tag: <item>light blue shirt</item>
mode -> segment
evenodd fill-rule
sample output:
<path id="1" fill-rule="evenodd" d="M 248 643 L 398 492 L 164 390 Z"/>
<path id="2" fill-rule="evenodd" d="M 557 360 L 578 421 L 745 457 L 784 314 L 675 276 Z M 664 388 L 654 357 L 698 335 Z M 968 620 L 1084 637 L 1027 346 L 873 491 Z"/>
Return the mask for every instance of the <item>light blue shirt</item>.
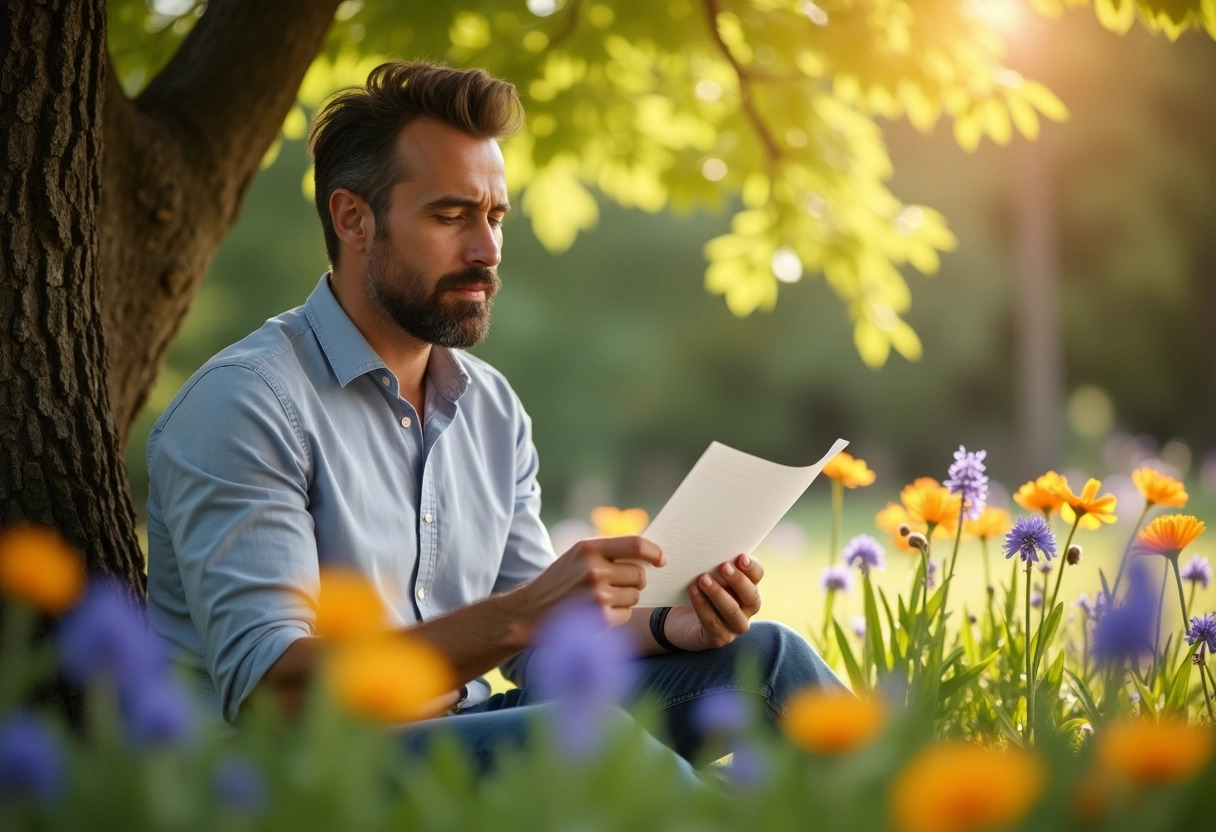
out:
<path id="1" fill-rule="evenodd" d="M 538 461 L 527 414 L 503 376 L 478 358 L 433 346 L 426 371 L 425 420 L 399 394 L 398 382 L 337 303 L 325 276 L 304 305 L 267 321 L 260 329 L 212 358 L 189 379 L 158 420 L 148 440 L 148 594 L 151 625 L 172 647 L 178 661 L 198 671 L 201 689 L 213 713 L 232 721 L 261 678 L 294 640 L 314 634 L 320 567 L 351 567 L 368 578 L 386 601 L 396 626 L 409 626 L 532 579 L 555 558 L 539 513 Z M 484 683 L 469 693 L 485 697 Z"/>

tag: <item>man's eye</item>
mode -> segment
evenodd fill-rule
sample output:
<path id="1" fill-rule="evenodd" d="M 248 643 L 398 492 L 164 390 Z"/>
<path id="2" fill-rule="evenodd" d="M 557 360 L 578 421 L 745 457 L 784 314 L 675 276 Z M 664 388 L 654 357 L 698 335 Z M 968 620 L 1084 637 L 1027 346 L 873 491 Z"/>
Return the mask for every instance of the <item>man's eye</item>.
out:
<path id="1" fill-rule="evenodd" d="M 435 218 L 439 221 L 445 224 L 454 224 L 462 218 L 458 215 L 456 216 L 442 215 L 435 215 Z"/>
<path id="2" fill-rule="evenodd" d="M 488 219 L 491 226 L 496 227 L 500 227 L 502 224 L 504 218 L 500 216 L 490 216 Z"/>

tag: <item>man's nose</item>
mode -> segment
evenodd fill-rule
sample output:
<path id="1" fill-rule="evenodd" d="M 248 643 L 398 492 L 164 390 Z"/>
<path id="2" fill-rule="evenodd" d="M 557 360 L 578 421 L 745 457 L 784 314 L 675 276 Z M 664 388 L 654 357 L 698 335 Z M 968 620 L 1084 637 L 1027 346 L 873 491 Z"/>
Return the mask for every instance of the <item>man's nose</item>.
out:
<path id="1" fill-rule="evenodd" d="M 487 219 L 471 231 L 471 237 L 467 242 L 465 258 L 469 265 L 496 267 L 501 261 L 501 231 Z"/>

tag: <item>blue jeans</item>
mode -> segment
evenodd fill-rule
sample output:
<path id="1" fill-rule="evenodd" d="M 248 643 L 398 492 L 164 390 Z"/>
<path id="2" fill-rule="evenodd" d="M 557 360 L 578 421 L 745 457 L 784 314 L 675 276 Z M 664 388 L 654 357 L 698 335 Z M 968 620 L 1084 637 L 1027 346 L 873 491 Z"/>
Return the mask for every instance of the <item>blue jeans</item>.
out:
<path id="1" fill-rule="evenodd" d="M 776 723 L 792 693 L 810 686 L 845 688 L 842 682 L 801 636 L 787 626 L 775 622 L 755 621 L 747 632 L 725 647 L 707 651 L 656 655 L 639 659 L 639 680 L 626 706 L 654 708 L 661 717 L 666 747 L 656 739 L 647 749 L 659 755 L 674 751 L 686 761 L 694 758 L 704 739 L 695 722 L 696 701 L 715 692 L 733 691 L 753 699 L 770 725 Z M 523 687 L 494 695 L 488 701 L 456 715 L 415 723 L 404 734 L 407 749 L 421 752 L 438 733 L 449 733 L 471 752 L 483 769 L 493 768 L 495 752 L 504 746 L 521 747 L 528 742 L 528 727 L 538 710 L 551 706 L 539 702 L 527 688 L 526 664 L 522 671 Z M 619 710 L 611 718 L 627 720 L 631 717 Z M 694 779 L 687 762 L 680 761 Z"/>

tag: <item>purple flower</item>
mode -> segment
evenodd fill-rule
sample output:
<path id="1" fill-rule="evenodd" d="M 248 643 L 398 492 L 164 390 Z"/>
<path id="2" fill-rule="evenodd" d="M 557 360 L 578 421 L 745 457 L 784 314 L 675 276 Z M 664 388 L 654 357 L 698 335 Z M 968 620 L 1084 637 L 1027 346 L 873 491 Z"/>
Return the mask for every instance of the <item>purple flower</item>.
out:
<path id="1" fill-rule="evenodd" d="M 694 707 L 693 720 L 697 728 L 702 734 L 734 737 L 743 732 L 748 726 L 750 714 L 745 701 L 737 690 L 727 689 L 711 693 L 698 699 Z"/>
<path id="2" fill-rule="evenodd" d="M 927 571 L 925 579 L 926 588 L 933 588 L 936 584 L 936 574 L 939 564 L 937 560 L 929 559 L 927 565 Z"/>
<path id="3" fill-rule="evenodd" d="M 0 726 L 0 794 L 5 800 L 27 798 L 40 802 L 50 802 L 61 792 L 65 777 L 64 759 L 60 748 L 44 724 L 25 711 L 18 711 L 7 718 Z"/>
<path id="4" fill-rule="evenodd" d="M 881 570 L 884 566 L 884 550 L 880 543 L 870 535 L 863 534 L 855 537 L 846 545 L 843 554 L 844 560 L 848 565 L 858 567 L 864 575 L 868 575 L 872 569 Z"/>
<path id="5" fill-rule="evenodd" d="M 1073 603 L 1081 609 L 1083 614 L 1088 620 L 1095 621 L 1099 619 L 1105 611 L 1107 606 L 1107 598 L 1106 594 L 1099 591 L 1091 602 L 1088 595 L 1084 593 Z"/>
<path id="6" fill-rule="evenodd" d="M 1031 593 L 1030 600 L 1030 606 L 1033 608 L 1037 608 L 1041 606 L 1043 602 L 1043 592 L 1036 590 Z"/>
<path id="7" fill-rule="evenodd" d="M 865 617 L 861 615 L 856 615 L 851 618 L 850 622 L 850 626 L 855 636 L 859 639 L 864 639 L 866 634 L 867 626 Z"/>
<path id="8" fill-rule="evenodd" d="M 1048 574 L 1052 571 L 1053 567 L 1052 563 L 1049 561 L 1045 561 L 1038 566 L 1038 571 L 1044 575 Z"/>
<path id="9" fill-rule="evenodd" d="M 1203 616 L 1192 616 L 1190 626 L 1186 632 L 1187 645 L 1192 645 L 1197 641 L 1202 641 L 1206 643 L 1209 652 L 1216 653 L 1216 613 L 1210 613 Z"/>
<path id="10" fill-rule="evenodd" d="M 162 642 L 152 634 L 129 595 L 114 581 L 102 581 L 92 585 L 84 599 L 75 611 L 66 618 L 59 632 L 57 643 L 60 660 L 65 676 L 78 683 L 85 684 L 101 678 L 111 681 L 123 692 L 139 687 L 150 679 L 160 679 L 167 671 L 167 659 Z"/>
<path id="11" fill-rule="evenodd" d="M 194 737 L 196 725 L 193 703 L 183 688 L 167 673 L 159 679 L 146 681 L 138 687 L 127 690 L 121 697 L 122 711 L 128 732 L 133 740 L 140 746 L 160 746 L 187 743 Z"/>
<path id="12" fill-rule="evenodd" d="M 1208 558 L 1197 555 L 1193 555 L 1186 565 L 1182 568 L 1180 573 L 1183 580 L 1199 584 L 1201 588 L 1206 589 L 1212 578 L 1212 568 Z"/>
<path id="13" fill-rule="evenodd" d="M 1152 652 L 1156 626 L 1154 593 L 1137 587 L 1134 580 L 1122 603 L 1107 610 L 1095 621 L 1092 652 L 1096 660 L 1102 665 L 1114 665 Z"/>
<path id="14" fill-rule="evenodd" d="M 268 789 L 265 778 L 259 768 L 244 756 L 231 755 L 218 762 L 213 777 L 213 793 L 220 804 L 233 809 L 248 812 L 255 812 L 266 805 Z"/>
<path id="15" fill-rule="evenodd" d="M 612 708 L 623 698 L 633 685 L 636 669 L 632 661 L 637 655 L 637 648 L 624 628 L 607 628 L 601 611 L 590 603 L 574 602 L 562 606 L 540 625 L 535 638 L 537 649 L 529 662 L 529 676 L 541 698 L 554 701 L 555 738 L 561 750 L 573 759 L 582 760 L 591 757 L 600 747 L 604 725 Z"/>
<path id="16" fill-rule="evenodd" d="M 950 465 L 948 472 L 948 478 L 944 483 L 951 493 L 961 494 L 965 507 L 965 517 L 970 520 L 977 520 L 985 508 L 988 497 L 988 478 L 985 473 L 986 469 L 983 461 L 986 457 L 986 451 L 967 452 L 964 446 L 960 446 L 954 455 L 955 462 Z"/>
<path id="17" fill-rule="evenodd" d="M 1005 538 L 1005 547 L 1006 559 L 1017 553 L 1024 563 L 1038 562 L 1040 552 L 1048 561 L 1056 555 L 1057 548 L 1055 539 L 1043 517 L 1036 514 L 1019 516 Z"/>
<path id="18" fill-rule="evenodd" d="M 766 781 L 770 775 L 768 762 L 758 747 L 749 742 L 741 742 L 734 748 L 728 770 L 729 779 L 736 785 L 745 789 L 756 787 Z"/>
<path id="19" fill-rule="evenodd" d="M 853 585 L 852 575 L 847 566 L 839 564 L 833 564 L 824 568 L 821 573 L 821 585 L 824 590 L 830 592 L 839 591 L 850 592 Z"/>

